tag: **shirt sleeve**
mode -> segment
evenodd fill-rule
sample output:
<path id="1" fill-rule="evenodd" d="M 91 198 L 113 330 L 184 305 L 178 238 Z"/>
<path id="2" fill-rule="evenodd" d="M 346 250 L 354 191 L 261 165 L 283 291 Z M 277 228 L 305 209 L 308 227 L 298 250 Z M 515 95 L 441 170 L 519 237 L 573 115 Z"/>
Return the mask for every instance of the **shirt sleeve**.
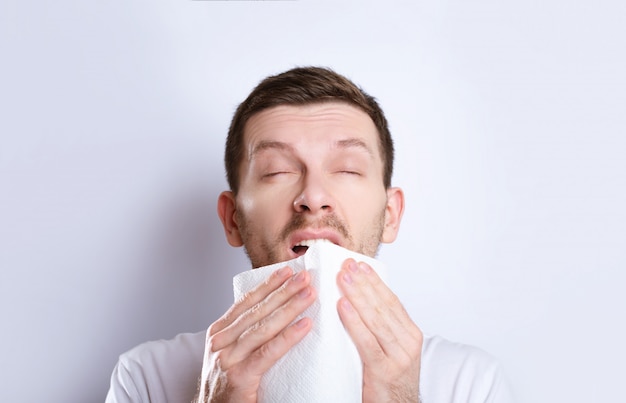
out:
<path id="1" fill-rule="evenodd" d="M 494 369 L 493 375 L 490 387 L 489 392 L 484 402 L 491 403 L 515 403 L 516 401 L 513 394 L 508 381 L 500 367 L 498 363 Z"/>
<path id="2" fill-rule="evenodd" d="M 150 401 L 144 390 L 144 393 L 141 393 L 137 385 L 145 385 L 145 382 L 138 381 L 133 378 L 133 374 L 142 374 L 142 371 L 132 371 L 129 367 L 130 362 L 120 357 L 115 367 L 111 376 L 110 387 L 106 397 L 105 403 L 141 403 Z"/>
<path id="3" fill-rule="evenodd" d="M 515 401 L 506 377 L 498 361 L 489 354 L 478 348 L 462 344 L 450 342 L 438 336 L 426 336 L 421 364 L 420 381 L 420 393 L 424 403 L 514 403 Z"/>

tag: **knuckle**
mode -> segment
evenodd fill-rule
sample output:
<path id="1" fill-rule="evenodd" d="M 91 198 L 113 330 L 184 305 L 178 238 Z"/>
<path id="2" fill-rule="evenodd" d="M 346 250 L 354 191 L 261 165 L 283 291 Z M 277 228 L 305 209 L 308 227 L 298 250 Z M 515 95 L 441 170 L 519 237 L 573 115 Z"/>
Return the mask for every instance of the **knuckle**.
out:
<path id="1" fill-rule="evenodd" d="M 420 355 L 421 357 L 421 353 L 422 347 L 420 343 L 419 345 L 415 345 L 413 349 L 408 353 L 410 354 L 409 358 L 411 361 L 412 362 L 415 360 L 419 359 Z"/>
<path id="2" fill-rule="evenodd" d="M 409 355 L 404 354 L 398 358 L 398 368 L 402 374 L 403 373 L 404 373 L 406 369 L 411 367 L 414 363 L 414 359 Z"/>
<path id="3" fill-rule="evenodd" d="M 214 322 L 208 327 L 207 332 L 207 341 L 220 330 L 221 330 L 220 327 L 219 321 L 215 321 L 217 322 Z"/>
<path id="4" fill-rule="evenodd" d="M 380 347 L 375 339 L 369 338 L 365 340 L 365 349 L 367 349 L 369 353 L 368 354 L 375 362 L 379 363 L 383 362 L 386 358 L 384 351 Z"/>
<path id="5" fill-rule="evenodd" d="M 237 303 L 229 308 L 219 319 L 214 322 L 208 327 L 207 332 L 208 336 L 215 334 L 223 329 L 232 323 L 236 318 L 236 314 L 235 310 L 237 309 Z"/>
<path id="6" fill-rule="evenodd" d="M 286 282 L 280 285 L 281 286 L 277 288 L 274 293 L 275 295 L 283 297 L 287 292 L 287 290 L 289 287 L 289 286 L 293 284 L 293 281 L 286 281 Z"/>
<path id="7" fill-rule="evenodd" d="M 424 337 L 422 331 L 416 326 L 415 325 L 415 330 L 413 336 L 414 342 L 412 352 L 414 356 L 422 355 L 421 354 L 421 353 L 423 345 L 423 339 Z"/>
<path id="8" fill-rule="evenodd" d="M 259 315 L 262 315 L 263 311 L 263 309 L 262 309 L 266 304 L 262 301 L 252 306 L 246 313 L 247 316 L 251 317 L 255 317 Z"/>
<path id="9" fill-rule="evenodd" d="M 274 275 L 270 275 L 256 287 L 252 290 L 257 293 L 262 293 L 266 294 L 277 288 L 281 284 L 283 284 L 280 277 Z"/>
<path id="10" fill-rule="evenodd" d="M 271 360 L 273 359 L 275 355 L 274 350 L 272 347 L 272 343 L 266 343 L 264 344 L 258 348 L 256 354 L 258 359 L 263 360 Z"/>
<path id="11" fill-rule="evenodd" d="M 391 307 L 400 306 L 403 311 L 404 311 L 404 308 L 399 298 L 396 294 L 391 293 L 388 297 L 387 300 L 387 305 Z"/>
<path id="12" fill-rule="evenodd" d="M 264 279 L 255 289 L 256 290 L 263 288 L 267 288 L 272 286 L 274 284 L 275 280 L 275 276 L 271 275 L 270 275 Z"/>
<path id="13" fill-rule="evenodd" d="M 241 304 L 247 301 L 253 301 L 256 299 L 255 297 L 258 291 L 256 290 L 258 289 L 254 289 L 246 292 L 238 299 L 237 303 Z"/>
<path id="14" fill-rule="evenodd" d="M 217 334 L 211 335 L 211 336 L 207 338 L 206 346 L 208 351 L 215 353 L 221 350 L 221 338 L 219 333 Z"/>
<path id="15" fill-rule="evenodd" d="M 382 310 L 378 307 L 376 307 L 376 315 L 373 315 L 370 319 L 370 325 L 372 329 L 383 329 L 387 327 L 384 319 Z"/>
<path id="16" fill-rule="evenodd" d="M 267 304 L 263 301 L 262 301 L 255 304 L 248 309 L 239 316 L 233 323 L 243 324 L 256 321 L 264 315 L 264 308 Z"/>
<path id="17" fill-rule="evenodd" d="M 256 338 L 265 339 L 270 332 L 269 325 L 268 327 L 265 320 L 260 320 L 262 321 L 257 322 L 248 329 L 241 336 L 244 337 L 254 334 Z"/>
<path id="18" fill-rule="evenodd" d="M 230 366 L 227 359 L 227 355 L 224 350 L 221 350 L 216 352 L 212 353 L 212 356 L 211 356 L 214 368 L 221 370 L 227 370 Z"/>
<path id="19" fill-rule="evenodd" d="M 422 331 L 418 328 L 416 331 L 416 333 L 415 337 L 418 343 L 419 343 L 420 348 L 420 350 L 423 343 L 423 335 Z"/>
<path id="20" fill-rule="evenodd" d="M 377 346 L 373 346 L 373 350 L 374 354 L 373 354 L 375 361 L 380 362 L 384 361 L 386 358 L 385 353 Z"/>

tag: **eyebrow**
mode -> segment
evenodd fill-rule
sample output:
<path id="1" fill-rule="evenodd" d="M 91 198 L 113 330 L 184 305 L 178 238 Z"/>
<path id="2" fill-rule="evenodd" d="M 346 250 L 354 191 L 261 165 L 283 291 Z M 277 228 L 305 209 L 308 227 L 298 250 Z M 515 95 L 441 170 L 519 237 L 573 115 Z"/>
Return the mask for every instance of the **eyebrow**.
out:
<path id="1" fill-rule="evenodd" d="M 293 151 L 293 147 L 287 143 L 282 142 L 278 141 L 267 140 L 263 140 L 256 145 L 250 154 L 249 159 L 251 159 L 258 153 L 265 150 L 272 149 L 291 151 Z"/>
<path id="2" fill-rule="evenodd" d="M 358 138 L 347 138 L 349 139 L 339 140 L 334 144 L 339 148 L 358 148 L 366 151 L 372 158 L 374 155 L 373 151 L 370 148 L 362 139 Z"/>
<path id="3" fill-rule="evenodd" d="M 289 144 L 284 142 L 272 140 L 262 140 L 253 149 L 250 154 L 249 159 L 251 159 L 257 154 L 265 150 L 273 149 L 293 152 L 294 148 Z M 361 139 L 356 137 L 336 141 L 333 145 L 333 147 L 342 149 L 357 148 L 366 152 L 373 157 L 374 153 L 366 143 Z"/>

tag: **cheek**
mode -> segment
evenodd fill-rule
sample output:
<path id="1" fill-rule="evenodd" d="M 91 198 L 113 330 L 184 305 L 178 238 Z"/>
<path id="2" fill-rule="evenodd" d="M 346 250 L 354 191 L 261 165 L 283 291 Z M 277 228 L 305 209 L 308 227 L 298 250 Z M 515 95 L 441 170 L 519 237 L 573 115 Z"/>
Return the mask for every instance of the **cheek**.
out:
<path id="1" fill-rule="evenodd" d="M 246 216 L 250 215 L 255 209 L 257 204 L 257 200 L 253 197 L 244 192 L 240 192 L 237 198 L 237 209 L 241 211 Z"/>
<path id="2" fill-rule="evenodd" d="M 384 208 L 387 197 L 386 191 L 382 185 L 377 182 L 373 183 L 370 181 L 354 181 L 350 182 L 337 183 L 335 186 L 335 197 L 340 203 L 345 204 L 347 208 L 360 210 L 377 209 Z"/>
<path id="3" fill-rule="evenodd" d="M 370 228 L 373 220 L 377 221 L 385 211 L 387 198 L 385 192 L 374 191 L 371 188 L 367 191 L 358 192 L 356 191 L 343 193 L 342 201 L 342 209 L 345 215 L 345 219 L 351 227 L 355 229 L 360 228 Z"/>
<path id="4" fill-rule="evenodd" d="M 239 208 L 245 216 L 258 225 L 266 228 L 270 228 L 281 221 L 282 217 L 289 213 L 289 204 L 284 197 L 280 196 L 279 192 L 255 192 L 254 194 L 245 192 L 241 192 L 237 199 L 238 210 Z"/>

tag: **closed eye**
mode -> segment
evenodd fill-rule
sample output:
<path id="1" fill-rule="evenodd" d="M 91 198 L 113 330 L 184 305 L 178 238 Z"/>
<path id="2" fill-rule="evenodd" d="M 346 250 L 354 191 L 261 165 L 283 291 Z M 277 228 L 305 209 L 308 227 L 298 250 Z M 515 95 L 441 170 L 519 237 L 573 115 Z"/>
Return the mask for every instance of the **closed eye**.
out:
<path id="1" fill-rule="evenodd" d="M 285 171 L 277 171 L 275 172 L 270 172 L 263 175 L 263 177 L 272 177 L 277 176 L 283 174 L 287 174 L 291 172 Z"/>
<path id="2" fill-rule="evenodd" d="M 268 180 L 281 178 L 290 175 L 296 174 L 296 172 L 292 170 L 281 170 L 279 171 L 273 171 L 265 173 L 260 177 L 263 179 Z"/>

